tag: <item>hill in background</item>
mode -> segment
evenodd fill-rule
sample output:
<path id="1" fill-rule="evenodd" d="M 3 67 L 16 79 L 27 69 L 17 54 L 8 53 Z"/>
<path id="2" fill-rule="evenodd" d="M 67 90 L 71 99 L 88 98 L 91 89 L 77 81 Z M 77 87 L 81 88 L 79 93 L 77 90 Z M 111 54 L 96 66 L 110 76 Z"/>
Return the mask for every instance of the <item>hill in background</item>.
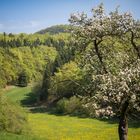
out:
<path id="1" fill-rule="evenodd" d="M 65 33 L 66 33 L 70 32 L 71 28 L 71 26 L 69 25 L 54 25 L 56 26 L 52 26 L 45 29 L 43 29 L 35 33 L 42 34 L 48 33 L 52 34 Z"/>

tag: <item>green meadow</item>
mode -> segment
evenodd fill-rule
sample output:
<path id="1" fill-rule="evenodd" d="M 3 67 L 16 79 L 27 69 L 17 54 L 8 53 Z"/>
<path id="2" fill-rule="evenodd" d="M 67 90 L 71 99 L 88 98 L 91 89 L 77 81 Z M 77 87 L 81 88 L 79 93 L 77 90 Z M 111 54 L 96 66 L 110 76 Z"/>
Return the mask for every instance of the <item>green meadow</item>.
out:
<path id="1" fill-rule="evenodd" d="M 9 133 L 7 132 L 1 132 L 0 135 L 0 140 L 118 140 L 117 127 L 117 121 L 101 120 L 99 120 L 91 118 L 81 118 L 73 116 L 53 114 L 45 111 L 46 110 L 41 107 L 32 107 L 29 105 L 29 101 L 33 101 L 35 99 L 31 98 L 32 96 L 31 87 L 20 88 L 18 87 L 14 87 L 10 89 L 5 91 L 4 90 L 4 94 L 14 102 L 23 107 L 27 113 L 28 117 L 29 129 L 30 132 L 26 134 L 21 134 L 21 135 Z M 132 122 L 132 120 L 129 124 L 129 127 L 128 140 L 140 140 L 140 123 L 138 122 Z"/>

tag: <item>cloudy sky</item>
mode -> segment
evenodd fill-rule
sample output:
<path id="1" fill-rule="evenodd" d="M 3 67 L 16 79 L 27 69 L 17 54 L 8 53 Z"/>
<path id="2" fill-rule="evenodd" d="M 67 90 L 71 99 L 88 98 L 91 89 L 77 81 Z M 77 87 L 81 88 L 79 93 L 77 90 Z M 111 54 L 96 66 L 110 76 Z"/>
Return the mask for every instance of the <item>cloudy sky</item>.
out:
<path id="1" fill-rule="evenodd" d="M 117 5 L 120 5 L 120 10 L 123 11 L 127 11 L 132 12 L 133 16 L 137 19 L 140 19 L 140 7 L 139 9 L 140 4 L 140 0 L 0 0 L 0 32 L 4 32 L 8 33 L 12 32 L 13 33 L 18 33 L 22 32 L 29 33 L 33 33 L 39 30 L 53 25 L 60 24 L 67 24 L 71 13 L 85 11 L 86 13 L 90 13 L 90 10 L 94 7 L 103 2 L 105 6 L 107 12 L 114 9 Z"/>

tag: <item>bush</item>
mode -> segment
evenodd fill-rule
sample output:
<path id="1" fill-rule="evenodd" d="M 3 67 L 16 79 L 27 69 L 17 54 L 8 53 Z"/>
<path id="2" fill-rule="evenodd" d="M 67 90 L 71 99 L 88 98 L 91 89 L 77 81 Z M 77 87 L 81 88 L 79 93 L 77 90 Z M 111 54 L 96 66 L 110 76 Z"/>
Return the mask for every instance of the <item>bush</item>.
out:
<path id="1" fill-rule="evenodd" d="M 65 98 L 62 99 L 57 102 L 57 104 L 55 110 L 55 112 L 59 114 L 63 114 L 66 113 L 66 105 L 67 99 Z"/>
<path id="2" fill-rule="evenodd" d="M 80 115 L 85 114 L 84 108 L 82 106 L 82 101 L 81 103 L 80 99 L 75 96 L 74 96 L 69 99 L 64 98 L 59 101 L 58 102 L 56 107 L 56 111 L 57 113 L 66 114 Z"/>
<path id="3" fill-rule="evenodd" d="M 27 124 L 26 126 L 26 123 L 27 121 L 25 112 L 19 107 L 16 105 L 15 105 L 8 100 L 4 95 L 0 94 L 0 131 L 6 131 L 14 133 L 19 133 L 17 134 L 24 132 L 25 132 Z"/>

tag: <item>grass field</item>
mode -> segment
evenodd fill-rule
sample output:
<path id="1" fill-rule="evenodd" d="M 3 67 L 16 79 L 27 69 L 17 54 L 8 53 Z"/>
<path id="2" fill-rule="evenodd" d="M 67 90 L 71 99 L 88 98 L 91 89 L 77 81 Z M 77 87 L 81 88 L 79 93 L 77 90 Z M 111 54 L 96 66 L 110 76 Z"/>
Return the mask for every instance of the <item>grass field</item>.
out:
<path id="1" fill-rule="evenodd" d="M 35 110 L 37 111 L 29 111 L 29 107 L 26 107 L 25 111 L 28 111 L 28 117 L 29 125 L 31 129 L 30 135 L 19 135 L 7 133 L 3 132 L 4 133 L 0 133 L 0 140 L 118 140 L 117 129 L 117 123 L 110 121 L 104 121 L 95 119 L 85 118 L 81 118 L 65 115 L 65 116 L 53 114 L 50 114 L 46 112 L 44 112 L 38 109 Z M 13 102 L 17 102 L 21 105 L 28 103 L 32 96 L 30 96 L 31 94 L 31 88 L 29 87 L 23 88 L 19 88 L 15 87 L 7 91 L 5 91 L 5 95 L 9 97 Z M 140 123 L 138 122 L 131 122 L 129 130 L 129 136 L 128 140 L 140 140 Z"/>

